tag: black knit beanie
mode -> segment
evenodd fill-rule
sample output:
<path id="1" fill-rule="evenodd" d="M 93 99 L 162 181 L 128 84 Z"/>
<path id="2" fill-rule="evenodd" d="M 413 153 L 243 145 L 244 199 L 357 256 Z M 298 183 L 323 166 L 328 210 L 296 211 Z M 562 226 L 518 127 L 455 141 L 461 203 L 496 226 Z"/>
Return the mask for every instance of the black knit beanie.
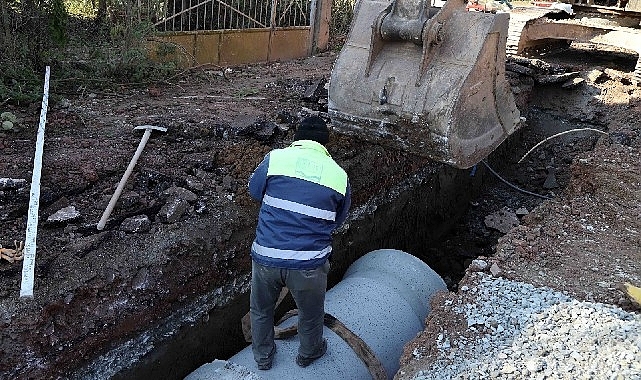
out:
<path id="1" fill-rule="evenodd" d="M 317 142 L 323 145 L 327 144 L 329 140 L 329 130 L 325 121 L 321 118 L 317 116 L 312 116 L 303 119 L 299 124 L 299 125 L 294 136 L 294 140 L 312 140 Z"/>

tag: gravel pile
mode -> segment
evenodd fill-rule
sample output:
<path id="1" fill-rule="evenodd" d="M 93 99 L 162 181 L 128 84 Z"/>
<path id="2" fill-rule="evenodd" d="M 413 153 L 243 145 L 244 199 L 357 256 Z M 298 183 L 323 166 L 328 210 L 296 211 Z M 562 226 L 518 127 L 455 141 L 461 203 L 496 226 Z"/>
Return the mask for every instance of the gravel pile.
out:
<path id="1" fill-rule="evenodd" d="M 460 291 L 467 293 L 458 303 L 447 306 L 467 319 L 470 337 L 452 335 L 445 331 L 438 337 L 438 359 L 429 369 L 418 372 L 415 376 L 415 380 L 450 379 L 609 379 L 641 380 L 641 316 L 610 305 L 577 301 L 562 293 L 546 288 L 536 288 L 532 285 L 495 277 L 483 272 L 473 272 L 472 283 L 476 286 L 463 286 Z"/>

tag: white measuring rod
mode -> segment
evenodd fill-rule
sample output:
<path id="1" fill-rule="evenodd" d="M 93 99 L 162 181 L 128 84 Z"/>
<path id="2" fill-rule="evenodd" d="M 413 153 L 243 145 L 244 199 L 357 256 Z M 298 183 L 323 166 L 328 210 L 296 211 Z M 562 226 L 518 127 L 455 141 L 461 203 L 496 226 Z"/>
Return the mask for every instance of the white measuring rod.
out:
<path id="1" fill-rule="evenodd" d="M 36 247 L 36 241 L 38 222 L 38 216 L 40 192 L 40 182 L 45 129 L 47 109 L 48 107 L 50 67 L 46 67 L 45 79 L 42 103 L 39 126 L 37 134 L 36 148 L 34 158 L 34 166 L 32 176 L 26 233 L 21 284 L 20 297 L 33 298 L 34 278 Z"/>

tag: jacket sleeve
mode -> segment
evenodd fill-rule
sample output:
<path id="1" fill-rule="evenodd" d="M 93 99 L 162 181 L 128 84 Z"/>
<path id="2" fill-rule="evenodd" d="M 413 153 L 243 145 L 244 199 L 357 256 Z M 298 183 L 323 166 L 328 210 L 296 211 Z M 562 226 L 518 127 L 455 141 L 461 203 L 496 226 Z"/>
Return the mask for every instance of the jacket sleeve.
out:
<path id="1" fill-rule="evenodd" d="M 340 227 L 346 219 L 351 205 L 351 187 L 348 180 L 345 197 L 339 210 L 337 210 L 337 218 L 336 216 L 337 227 Z"/>
<path id="2" fill-rule="evenodd" d="M 258 166 L 255 170 L 250 177 L 248 187 L 250 196 L 254 199 L 258 201 L 262 201 L 265 192 L 267 181 L 267 173 L 269 162 L 269 154 L 267 154 L 263 160 Z"/>

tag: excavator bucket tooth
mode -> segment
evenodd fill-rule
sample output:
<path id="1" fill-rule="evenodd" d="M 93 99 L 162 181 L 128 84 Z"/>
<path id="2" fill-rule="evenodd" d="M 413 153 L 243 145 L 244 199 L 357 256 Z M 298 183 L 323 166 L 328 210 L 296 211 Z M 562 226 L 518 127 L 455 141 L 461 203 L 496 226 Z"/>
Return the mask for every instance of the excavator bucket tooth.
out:
<path id="1" fill-rule="evenodd" d="M 330 80 L 328 108 L 334 130 L 351 136 L 400 149 L 460 168 L 471 167 L 486 157 L 514 131 L 520 117 L 509 85 L 505 77 L 505 51 L 509 18 L 507 13 L 492 14 L 466 11 L 464 0 L 448 0 L 441 9 L 426 6 L 424 0 L 397 0 L 392 2 L 379 0 L 360 0 L 356 5 L 349 37 L 334 65 Z"/>

